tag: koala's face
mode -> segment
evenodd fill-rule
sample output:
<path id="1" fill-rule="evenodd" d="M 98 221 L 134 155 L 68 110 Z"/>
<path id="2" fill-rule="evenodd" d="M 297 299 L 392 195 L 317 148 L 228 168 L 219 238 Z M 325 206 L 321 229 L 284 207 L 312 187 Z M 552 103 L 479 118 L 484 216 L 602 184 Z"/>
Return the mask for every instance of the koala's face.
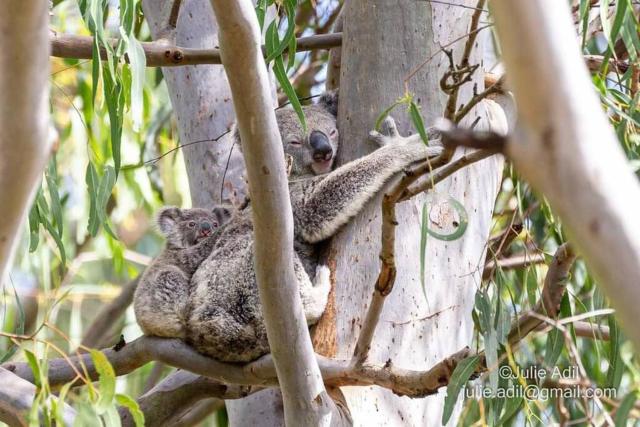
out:
<path id="1" fill-rule="evenodd" d="M 284 146 L 284 153 L 292 157 L 291 176 L 296 177 L 315 174 L 316 175 L 331 172 L 338 146 L 338 134 L 336 117 L 320 104 L 304 107 L 307 126 L 307 132 L 305 132 L 295 112 L 291 109 L 283 109 L 276 112 L 277 121 Z"/>
<path id="2" fill-rule="evenodd" d="M 327 173 L 332 170 L 338 146 L 337 114 L 338 100 L 338 92 L 328 92 L 321 96 L 317 104 L 303 107 L 307 125 L 307 132 L 304 131 L 294 110 L 290 108 L 276 110 L 276 117 L 283 145 L 289 176 L 294 178 Z M 240 135 L 236 128 L 235 136 L 236 142 L 240 144 Z"/>
<path id="3" fill-rule="evenodd" d="M 212 210 L 198 208 L 186 209 L 181 209 L 173 207 L 163 208 L 158 215 L 158 225 L 162 233 L 167 239 L 168 246 L 175 248 L 186 248 L 194 245 L 203 239 L 211 235 L 220 227 L 231 219 L 231 210 L 226 206 L 215 206 Z"/>

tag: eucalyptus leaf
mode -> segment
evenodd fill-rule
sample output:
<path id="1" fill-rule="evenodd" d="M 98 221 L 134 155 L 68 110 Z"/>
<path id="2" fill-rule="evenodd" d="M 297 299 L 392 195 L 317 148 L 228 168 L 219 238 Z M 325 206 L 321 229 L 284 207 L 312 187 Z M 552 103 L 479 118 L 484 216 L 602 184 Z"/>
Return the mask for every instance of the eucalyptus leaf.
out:
<path id="1" fill-rule="evenodd" d="M 479 356 L 473 356 L 460 361 L 455 368 L 451 376 L 447 389 L 442 418 L 442 426 L 448 423 L 451 416 L 461 390 L 475 371 L 479 361 Z"/>
<path id="2" fill-rule="evenodd" d="M 90 354 L 96 370 L 99 376 L 99 398 L 95 405 L 96 412 L 100 415 L 104 414 L 114 405 L 115 389 L 115 372 L 105 354 L 100 351 L 91 348 Z"/>
<path id="3" fill-rule="evenodd" d="M 144 414 L 141 410 L 137 402 L 137 401 L 126 395 L 122 394 L 116 394 L 115 397 L 118 404 L 128 409 L 132 417 L 136 427 L 145 427 L 145 421 Z"/>

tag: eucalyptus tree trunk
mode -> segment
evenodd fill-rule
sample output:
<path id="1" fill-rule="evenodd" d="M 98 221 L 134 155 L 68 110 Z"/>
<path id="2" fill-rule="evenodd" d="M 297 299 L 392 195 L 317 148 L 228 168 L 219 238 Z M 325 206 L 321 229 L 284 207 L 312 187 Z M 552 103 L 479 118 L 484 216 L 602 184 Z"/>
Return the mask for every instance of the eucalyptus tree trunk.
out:
<path id="1" fill-rule="evenodd" d="M 236 150 L 229 156 L 231 149 L 231 138 L 222 138 L 216 142 L 212 140 L 229 130 L 234 121 L 234 115 L 230 89 L 223 67 L 219 65 L 197 65 L 189 66 L 163 68 L 163 74 L 166 81 L 177 124 L 181 144 L 192 144 L 182 148 L 188 176 L 193 206 L 208 207 L 215 203 L 219 203 L 227 161 L 230 165 L 225 180 L 225 194 L 223 198 L 229 200 L 234 189 L 239 191 L 241 196 L 245 194 L 244 183 L 242 176 L 243 166 L 241 154 Z M 194 48 L 212 48 L 218 46 L 218 27 L 209 0 L 183 0 L 175 33 L 175 42 L 178 46 Z M 168 35 L 167 29 L 169 16 L 173 1 L 163 2 L 152 0 L 143 0 L 144 13 L 155 39 Z"/>
<path id="2" fill-rule="evenodd" d="M 11 265 L 21 228 L 49 155 L 50 142 L 47 133 L 48 129 L 49 85 L 48 2 L 24 2 L 20 0 L 5 0 L 0 3 L 0 205 L 4 208 L 0 225 L 0 285 L 4 281 Z"/>
<path id="3" fill-rule="evenodd" d="M 388 297 L 373 339 L 368 361 L 375 363 L 390 363 L 399 367 L 424 370 L 471 343 L 473 331 L 471 314 L 476 290 L 480 284 L 486 243 L 490 229 L 492 210 L 500 181 L 502 161 L 493 157 L 463 169 L 441 183 L 429 194 L 420 195 L 397 206 L 396 252 L 397 274 L 394 290 Z M 406 0 L 395 3 L 392 7 L 385 1 L 349 0 L 344 11 L 339 126 L 341 134 L 340 162 L 345 163 L 368 153 L 375 148 L 365 139 L 378 114 L 404 94 L 403 78 L 431 57 L 408 82 L 408 88 L 420 105 L 422 115 L 427 126 L 443 115 L 447 98 L 440 88 L 440 79 L 449 66 L 448 58 L 439 49 L 468 33 L 472 10 L 454 6 Z M 331 255 L 335 268 L 335 315 L 335 324 L 322 324 L 321 328 L 334 328 L 335 347 L 327 347 L 328 355 L 346 358 L 351 356 L 368 307 L 380 266 L 377 256 L 380 250 L 381 199 L 381 194 L 333 241 Z M 440 425 L 445 393 L 421 399 L 406 399 L 378 387 L 344 389 L 345 395 L 356 425 Z M 468 214 L 468 228 L 461 239 L 449 242 L 427 238 L 423 292 L 420 274 L 420 232 L 422 207 L 429 197 L 435 203 L 451 195 L 464 206 Z M 450 223 L 456 218 L 450 204 L 430 213 L 430 228 Z M 475 72 L 472 82 L 462 87 L 457 105 L 469 101 L 474 83 L 482 90 L 483 72 Z M 490 113 L 482 102 L 463 122 L 468 125 L 480 117 L 480 126 L 489 126 Z M 415 132 L 405 110 L 392 111 L 402 134 Z M 471 64 L 480 63 L 483 50 L 480 37 L 470 59 Z M 455 60 L 460 62 L 465 38 L 451 46 Z M 453 3 L 475 6 L 476 2 L 461 0 Z"/>

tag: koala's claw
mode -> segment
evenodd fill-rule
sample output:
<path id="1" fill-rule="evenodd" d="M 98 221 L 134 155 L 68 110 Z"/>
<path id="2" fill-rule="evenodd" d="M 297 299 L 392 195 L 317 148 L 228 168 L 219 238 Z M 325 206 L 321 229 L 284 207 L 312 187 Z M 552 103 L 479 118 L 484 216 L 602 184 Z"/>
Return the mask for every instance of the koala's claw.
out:
<path id="1" fill-rule="evenodd" d="M 392 144 L 394 139 L 402 138 L 396 126 L 395 121 L 391 116 L 387 116 L 384 120 L 381 125 L 381 132 L 374 130 L 369 133 L 369 140 L 377 144 L 381 147 Z"/>
<path id="2" fill-rule="evenodd" d="M 401 137 L 401 136 L 396 126 L 395 120 L 391 116 L 387 116 L 382 123 L 381 128 L 382 126 L 382 133 L 390 137 Z"/>

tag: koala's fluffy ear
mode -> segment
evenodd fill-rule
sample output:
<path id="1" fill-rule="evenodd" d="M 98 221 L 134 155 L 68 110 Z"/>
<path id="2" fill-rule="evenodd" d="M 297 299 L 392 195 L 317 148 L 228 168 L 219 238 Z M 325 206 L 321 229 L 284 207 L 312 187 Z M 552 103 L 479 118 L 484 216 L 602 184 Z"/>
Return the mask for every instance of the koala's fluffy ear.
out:
<path id="1" fill-rule="evenodd" d="M 220 226 L 221 225 L 225 223 L 232 217 L 233 213 L 233 208 L 229 205 L 216 205 L 212 210 L 212 211 L 219 221 Z"/>
<path id="2" fill-rule="evenodd" d="M 160 230 L 164 235 L 169 235 L 175 226 L 176 222 L 180 219 L 182 214 L 180 209 L 176 207 L 165 207 L 158 212 L 157 219 L 157 223 Z"/>
<path id="3" fill-rule="evenodd" d="M 322 107 L 331 114 L 336 117 L 338 113 L 338 105 L 339 99 L 337 90 L 329 91 L 325 93 L 319 98 L 318 105 Z"/>

